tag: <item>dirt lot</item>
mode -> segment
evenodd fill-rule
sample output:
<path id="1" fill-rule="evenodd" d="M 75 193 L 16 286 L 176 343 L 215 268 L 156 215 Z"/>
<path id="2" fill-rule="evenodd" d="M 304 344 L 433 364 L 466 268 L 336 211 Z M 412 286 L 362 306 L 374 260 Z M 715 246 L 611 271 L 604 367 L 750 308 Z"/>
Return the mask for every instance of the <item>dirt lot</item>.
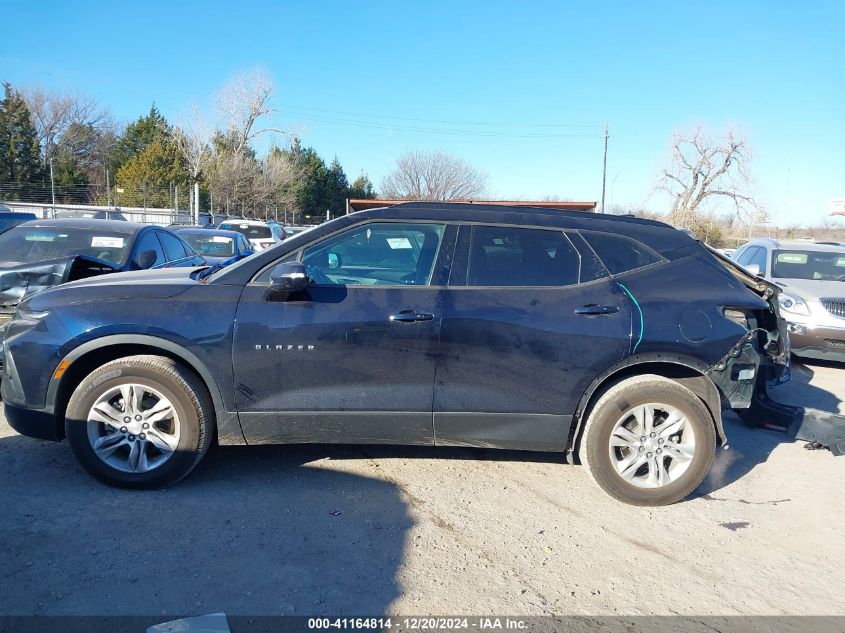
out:
<path id="1" fill-rule="evenodd" d="M 164 492 L 122 492 L 98 485 L 77 468 L 66 446 L 17 437 L 0 414 L 0 586 L 0 615 L 61 614 L 181 615 L 224 611 L 229 614 L 641 614 L 845 614 L 845 460 L 824 451 L 810 452 L 772 432 L 749 430 L 729 419 L 732 449 L 720 452 L 712 476 L 689 501 L 661 509 L 638 509 L 619 504 L 597 490 L 581 468 L 568 466 L 555 456 L 484 451 L 357 447 L 267 447 L 215 449 L 187 481 Z M 845 412 L 845 371 L 830 366 L 797 367 L 794 383 L 774 391 L 777 399 Z"/>

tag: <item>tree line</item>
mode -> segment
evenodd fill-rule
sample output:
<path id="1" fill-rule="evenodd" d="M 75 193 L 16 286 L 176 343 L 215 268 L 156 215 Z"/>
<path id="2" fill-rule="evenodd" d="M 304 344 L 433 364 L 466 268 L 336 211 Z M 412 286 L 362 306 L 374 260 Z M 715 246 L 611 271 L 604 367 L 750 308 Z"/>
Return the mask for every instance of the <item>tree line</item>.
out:
<path id="1" fill-rule="evenodd" d="M 148 112 L 121 128 L 108 110 L 89 98 L 46 91 L 40 87 L 19 89 L 4 82 L 0 113 L 0 198 L 49 203 L 55 195 L 56 204 L 106 204 L 129 207 L 213 209 L 214 213 L 255 217 L 287 217 L 292 222 L 344 213 L 346 198 L 375 198 L 375 187 L 364 172 L 351 183 L 337 158 L 327 162 L 314 148 L 305 146 L 294 134 L 282 148 L 273 144 L 260 154 L 255 139 L 271 130 L 262 126 L 272 112 L 269 102 L 273 87 L 264 75 L 254 74 L 236 78 L 218 94 L 218 106 L 221 124 L 211 127 L 196 114 L 182 122 L 170 122 L 153 103 Z M 194 183 L 199 184 L 200 200 L 193 201 Z"/>

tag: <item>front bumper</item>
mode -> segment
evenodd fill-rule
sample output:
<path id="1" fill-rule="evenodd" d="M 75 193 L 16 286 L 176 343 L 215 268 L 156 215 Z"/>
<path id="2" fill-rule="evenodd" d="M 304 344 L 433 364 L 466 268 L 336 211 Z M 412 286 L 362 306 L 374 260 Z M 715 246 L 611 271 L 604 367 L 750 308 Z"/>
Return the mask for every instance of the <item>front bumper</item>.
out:
<path id="1" fill-rule="evenodd" d="M 792 351 L 798 356 L 807 358 L 840 362 L 845 362 L 845 328 L 827 327 L 819 327 L 798 323 L 789 323 L 788 328 Z"/>
<path id="2" fill-rule="evenodd" d="M 12 317 L 12 313 L 5 309 L 0 308 L 0 377 L 2 377 L 4 362 L 4 351 L 3 342 L 6 326 Z"/>
<path id="3" fill-rule="evenodd" d="M 6 420 L 14 430 L 22 435 L 38 439 L 56 441 L 62 439 L 59 434 L 55 417 L 51 412 L 26 408 L 10 404 L 4 397 L 3 409 Z"/>
<path id="4" fill-rule="evenodd" d="M 12 428 L 20 434 L 38 439 L 57 441 L 63 439 L 61 429 L 52 408 L 34 406 L 26 402 L 25 396 L 20 387 L 20 379 L 17 373 L 13 357 L 9 356 L 9 363 L 2 369 L 0 385 L 0 396 L 2 396 L 4 417 Z M 2 348 L 2 341 L 0 341 L 0 348 Z"/>

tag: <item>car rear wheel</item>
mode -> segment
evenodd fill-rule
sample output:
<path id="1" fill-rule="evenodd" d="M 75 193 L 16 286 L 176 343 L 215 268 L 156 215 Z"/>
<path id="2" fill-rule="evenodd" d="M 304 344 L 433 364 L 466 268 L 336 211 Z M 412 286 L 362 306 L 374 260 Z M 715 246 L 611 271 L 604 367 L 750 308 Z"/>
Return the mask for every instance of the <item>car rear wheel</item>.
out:
<path id="1" fill-rule="evenodd" d="M 213 410 L 206 388 L 193 372 L 172 359 L 156 356 L 132 356 L 109 362 L 91 373 L 81 382 L 69 400 L 65 421 L 66 435 L 74 455 L 84 469 L 99 480 L 118 487 L 146 489 L 166 487 L 180 480 L 192 470 L 208 450 L 213 436 Z"/>
<path id="2" fill-rule="evenodd" d="M 598 485 L 614 498 L 633 505 L 648 506 L 667 505 L 683 499 L 700 485 L 709 470 L 715 454 L 716 435 L 711 415 L 698 397 L 687 388 L 669 379 L 654 375 L 644 375 L 627 379 L 612 387 L 602 395 L 590 413 L 581 441 L 580 458 Z"/>

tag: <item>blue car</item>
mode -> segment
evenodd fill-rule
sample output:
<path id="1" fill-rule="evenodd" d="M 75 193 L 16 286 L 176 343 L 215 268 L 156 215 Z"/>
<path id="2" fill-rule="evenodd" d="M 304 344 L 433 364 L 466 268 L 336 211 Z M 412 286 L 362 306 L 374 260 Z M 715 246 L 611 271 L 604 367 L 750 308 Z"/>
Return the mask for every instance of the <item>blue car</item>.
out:
<path id="1" fill-rule="evenodd" d="M 154 489 L 174 483 L 190 472 L 212 445 L 325 442 L 461 446 L 558 452 L 584 464 L 598 485 L 616 499 L 641 506 L 677 502 L 695 489 L 708 473 L 718 445 L 727 443 L 721 409 L 749 410 L 788 369 L 788 344 L 783 320 L 779 318 L 778 287 L 753 276 L 688 235 L 662 223 L 630 217 L 480 204 L 409 203 L 344 215 L 226 267 L 149 270 L 76 281 L 34 295 L 22 301 L 7 328 L 2 389 L 7 421 L 22 435 L 67 441 L 80 465 L 93 476 L 115 486 Z"/>
<path id="2" fill-rule="evenodd" d="M 243 234 L 233 231 L 213 229 L 208 229 L 191 227 L 178 229 L 175 232 L 212 266 L 224 267 L 253 254 L 253 249 L 249 241 Z"/>

